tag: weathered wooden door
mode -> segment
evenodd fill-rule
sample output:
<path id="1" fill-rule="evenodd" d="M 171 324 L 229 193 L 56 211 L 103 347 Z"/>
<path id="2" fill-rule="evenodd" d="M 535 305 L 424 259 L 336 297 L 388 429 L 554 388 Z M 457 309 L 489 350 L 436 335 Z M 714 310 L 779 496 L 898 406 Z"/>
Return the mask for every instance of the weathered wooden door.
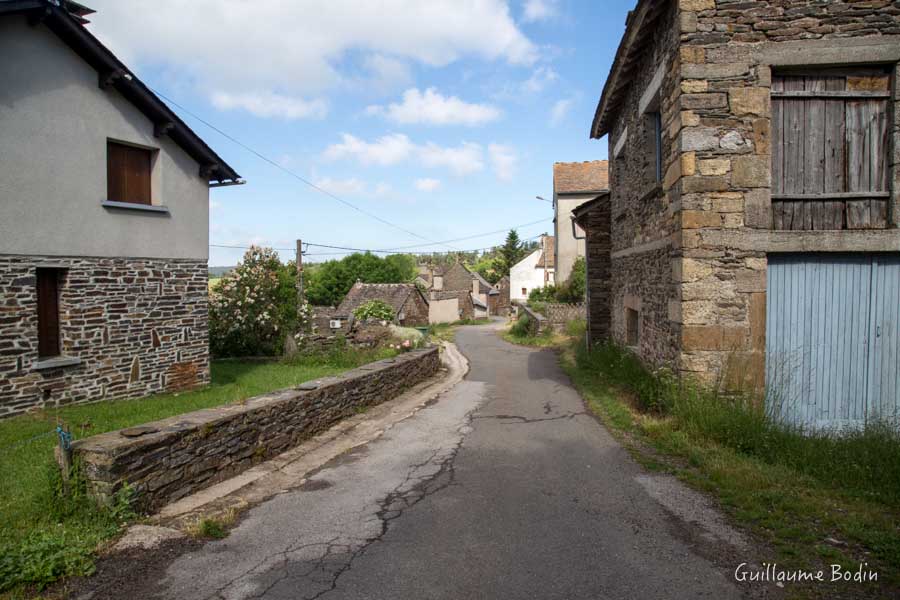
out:
<path id="1" fill-rule="evenodd" d="M 859 426 L 878 418 L 900 424 L 900 354 L 898 350 L 900 325 L 900 255 L 854 255 L 769 255 L 767 297 L 767 407 L 772 415 L 787 422 L 815 428 L 841 428 Z"/>
<path id="2" fill-rule="evenodd" d="M 787 230 L 825 230 L 886 228 L 888 221 L 889 190 L 888 181 L 890 75 L 881 69 L 844 69 L 809 73 L 795 72 L 772 75 L 772 202 L 773 228 Z"/>

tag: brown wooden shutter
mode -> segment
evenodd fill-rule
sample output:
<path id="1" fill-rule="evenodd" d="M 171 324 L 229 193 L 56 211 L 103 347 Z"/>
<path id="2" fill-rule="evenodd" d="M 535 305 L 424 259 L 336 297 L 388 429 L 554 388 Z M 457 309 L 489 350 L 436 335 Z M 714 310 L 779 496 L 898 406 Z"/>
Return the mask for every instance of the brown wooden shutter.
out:
<path id="1" fill-rule="evenodd" d="M 56 269 L 36 269 L 36 275 L 38 322 L 38 353 L 40 357 L 51 357 L 60 355 L 59 314 L 59 281 L 60 271 Z"/>
<path id="2" fill-rule="evenodd" d="M 887 227 L 888 201 L 888 131 L 889 75 L 883 71 L 862 69 L 857 71 L 835 70 L 809 74 L 797 73 L 774 75 L 772 83 L 772 192 L 774 229 L 790 230 L 866 229 Z"/>
<path id="3" fill-rule="evenodd" d="M 108 200 L 150 205 L 151 201 L 151 179 L 152 151 L 114 142 L 108 142 Z"/>

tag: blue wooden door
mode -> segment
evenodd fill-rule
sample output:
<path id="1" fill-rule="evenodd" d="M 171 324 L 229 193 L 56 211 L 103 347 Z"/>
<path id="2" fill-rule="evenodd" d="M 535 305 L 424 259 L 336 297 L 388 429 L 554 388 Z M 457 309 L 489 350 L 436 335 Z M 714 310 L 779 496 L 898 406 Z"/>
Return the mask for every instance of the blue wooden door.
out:
<path id="1" fill-rule="evenodd" d="M 900 258 L 896 255 L 855 255 L 797 254 L 799 255 L 769 255 L 767 297 L 767 408 L 774 417 L 806 427 L 839 429 L 860 426 L 873 419 L 897 419 L 900 369 L 898 347 L 900 336 Z"/>

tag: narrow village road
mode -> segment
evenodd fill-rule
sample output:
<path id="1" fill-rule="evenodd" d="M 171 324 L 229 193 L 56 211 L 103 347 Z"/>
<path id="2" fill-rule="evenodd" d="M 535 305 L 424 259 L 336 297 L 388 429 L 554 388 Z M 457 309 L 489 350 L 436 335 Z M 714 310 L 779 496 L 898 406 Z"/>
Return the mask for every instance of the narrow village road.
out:
<path id="1" fill-rule="evenodd" d="M 708 530 L 686 521 L 715 521 L 718 517 L 697 497 L 666 477 L 647 474 L 586 410 L 551 352 L 510 346 L 489 327 L 468 327 L 460 330 L 457 343 L 472 365 L 467 378 L 428 407 L 390 429 L 383 437 L 325 466 L 299 490 L 284 493 L 252 509 L 226 539 L 211 543 L 174 561 L 154 594 L 164 599 L 310 599 L 585 599 L 740 598 L 726 565 L 714 563 L 739 541 L 723 522 Z"/>

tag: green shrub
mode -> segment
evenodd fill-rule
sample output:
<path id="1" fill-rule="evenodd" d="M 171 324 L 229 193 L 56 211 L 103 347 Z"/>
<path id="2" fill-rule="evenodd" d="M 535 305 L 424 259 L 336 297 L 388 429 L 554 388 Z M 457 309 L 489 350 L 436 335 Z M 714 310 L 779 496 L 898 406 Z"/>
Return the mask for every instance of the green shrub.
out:
<path id="1" fill-rule="evenodd" d="M 587 328 L 586 319 L 580 318 L 570 320 L 565 323 L 565 332 L 567 336 L 580 340 L 585 336 Z"/>
<path id="2" fill-rule="evenodd" d="M 555 285 L 551 284 L 541 288 L 535 288 L 531 290 L 528 296 L 528 304 L 531 305 L 536 302 L 556 302 L 556 293 L 557 289 Z"/>
<path id="3" fill-rule="evenodd" d="M 527 314 L 523 313 L 518 320 L 514 322 L 510 329 L 510 334 L 516 337 L 526 337 L 531 335 L 531 319 Z"/>
<path id="4" fill-rule="evenodd" d="M 380 300 L 370 300 L 357 307 L 353 312 L 354 316 L 357 320 L 364 321 L 371 320 L 392 322 L 395 316 L 393 308 L 388 304 Z"/>

